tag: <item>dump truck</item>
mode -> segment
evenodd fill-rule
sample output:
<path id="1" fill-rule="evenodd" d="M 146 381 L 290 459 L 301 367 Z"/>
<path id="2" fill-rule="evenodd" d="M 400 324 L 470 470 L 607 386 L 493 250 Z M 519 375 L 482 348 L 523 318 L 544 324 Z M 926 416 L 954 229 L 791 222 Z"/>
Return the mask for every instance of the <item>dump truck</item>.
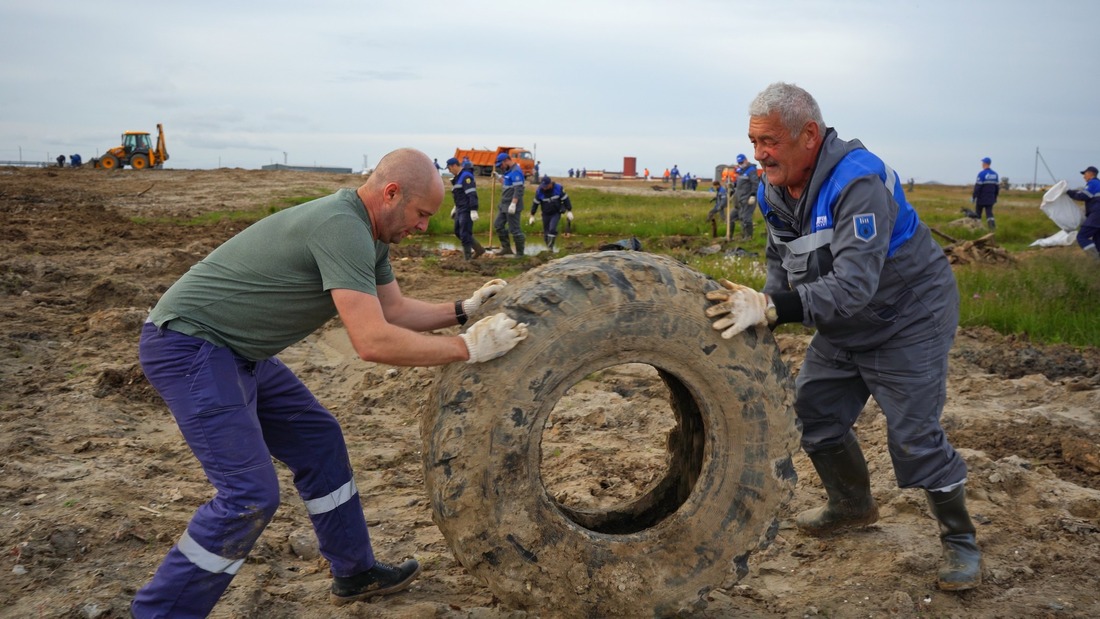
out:
<path id="1" fill-rule="evenodd" d="M 468 158 L 473 167 L 475 175 L 489 176 L 493 170 L 496 158 L 500 153 L 508 153 L 514 161 L 519 165 L 525 176 L 533 176 L 535 161 L 530 151 L 521 147 L 507 146 L 498 146 L 494 151 L 486 148 L 480 149 L 468 149 L 456 148 L 454 157 L 461 162 L 464 158 Z"/>
<path id="2" fill-rule="evenodd" d="M 108 150 L 103 156 L 92 159 L 95 168 L 112 169 L 121 168 L 128 165 L 137 170 L 149 168 L 162 168 L 163 164 L 169 157 L 166 147 L 162 124 L 157 124 L 157 138 L 155 147 L 152 143 L 150 133 L 137 131 L 125 131 L 121 137 L 121 144 Z"/>

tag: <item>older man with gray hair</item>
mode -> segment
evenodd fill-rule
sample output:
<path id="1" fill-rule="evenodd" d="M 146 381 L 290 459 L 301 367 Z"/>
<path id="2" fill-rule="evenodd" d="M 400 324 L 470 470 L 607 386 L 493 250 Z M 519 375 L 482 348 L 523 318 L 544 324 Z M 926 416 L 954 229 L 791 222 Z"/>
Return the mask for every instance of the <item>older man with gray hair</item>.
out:
<path id="1" fill-rule="evenodd" d="M 857 140 L 845 141 L 824 123 L 820 108 L 810 93 L 792 84 L 774 83 L 758 95 L 750 104 L 748 136 L 765 174 L 759 195 L 768 235 L 766 249 L 767 277 L 763 292 L 723 280 L 724 290 L 707 294 L 716 303 L 705 311 L 728 339 L 753 326 L 799 323 L 817 328 L 796 381 L 795 410 L 803 426 L 802 445 L 821 478 L 828 500 L 824 506 L 797 514 L 796 525 L 807 534 L 818 535 L 874 523 L 880 515 L 871 491 L 869 470 L 852 427 L 871 396 L 885 413 L 889 451 L 899 487 L 924 489 L 938 525 L 944 554 L 937 585 L 944 590 L 971 589 L 981 583 L 981 555 L 965 502 L 966 463 L 948 441 L 939 421 L 945 404 L 948 357 L 959 319 L 959 295 L 947 258 L 906 198 L 898 174 Z"/>

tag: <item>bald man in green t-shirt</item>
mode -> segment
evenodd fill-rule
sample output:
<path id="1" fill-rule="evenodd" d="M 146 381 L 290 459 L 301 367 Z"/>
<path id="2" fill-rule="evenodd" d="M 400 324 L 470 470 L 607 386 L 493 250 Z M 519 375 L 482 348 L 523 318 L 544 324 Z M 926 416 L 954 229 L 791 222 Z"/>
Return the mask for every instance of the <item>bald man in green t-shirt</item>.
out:
<path id="1" fill-rule="evenodd" d="M 337 605 L 396 592 L 408 586 L 421 569 L 415 559 L 393 566 L 375 560 L 342 432 L 336 419 L 276 356 L 338 314 L 359 357 L 367 361 L 403 366 L 433 366 L 459 361 L 474 363 L 501 357 L 527 336 L 526 326 L 501 313 L 481 319 L 458 337 L 422 333 L 462 323 L 506 282 L 492 279 L 466 300 L 433 304 L 403 296 L 389 263 L 388 248 L 415 230 L 424 231 L 443 201 L 443 184 L 430 158 L 415 149 L 401 149 L 384 156 L 365 184 L 279 212 L 255 223 L 213 251 L 169 288 L 152 311 L 141 335 L 140 358 L 145 374 L 167 403 L 182 433 L 218 494 L 200 507 L 151 580 L 136 595 L 131 607 L 132 616 L 208 616 L 279 505 L 279 488 L 272 457 L 288 465 L 334 577 L 331 598 Z"/>

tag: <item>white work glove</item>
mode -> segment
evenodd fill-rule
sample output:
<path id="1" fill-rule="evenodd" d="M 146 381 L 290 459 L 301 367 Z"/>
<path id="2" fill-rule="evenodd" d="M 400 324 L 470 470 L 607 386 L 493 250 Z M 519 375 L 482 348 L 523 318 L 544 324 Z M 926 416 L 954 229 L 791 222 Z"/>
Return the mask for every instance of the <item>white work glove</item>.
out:
<path id="1" fill-rule="evenodd" d="M 472 210 L 471 212 L 470 210 L 470 215 L 471 221 L 475 222 L 478 221 L 479 215 L 478 216 L 478 211 L 474 210 Z"/>
<path id="2" fill-rule="evenodd" d="M 462 302 L 463 311 L 466 315 L 470 315 L 476 311 L 483 303 L 497 293 L 506 285 L 506 281 L 502 279 L 493 279 L 483 285 L 469 298 Z"/>
<path id="3" fill-rule="evenodd" d="M 456 212 L 456 207 L 452 207 L 452 208 L 450 211 L 450 215 L 449 215 L 452 219 L 455 218 Z"/>
<path id="4" fill-rule="evenodd" d="M 514 214 L 515 214 L 516 210 L 516 204 L 517 203 L 513 202 L 509 204 L 507 211 L 509 215 Z"/>
<path id="5" fill-rule="evenodd" d="M 476 363 L 490 360 L 502 356 L 513 348 L 521 341 L 527 337 L 527 327 L 526 323 L 520 323 L 503 313 L 498 313 L 491 316 L 484 318 L 473 325 L 464 333 L 460 334 L 466 345 L 469 353 L 468 363 Z"/>
<path id="6" fill-rule="evenodd" d="M 713 323 L 713 328 L 722 331 L 722 337 L 728 339 L 733 337 L 754 325 L 764 326 L 768 324 L 766 313 L 768 301 L 766 295 L 749 288 L 723 279 L 718 282 L 726 289 L 706 293 L 706 299 L 719 302 L 705 310 L 706 317 L 717 318 Z"/>
<path id="7" fill-rule="evenodd" d="M 747 202 L 750 206 L 754 206 L 758 203 L 755 196 L 750 196 L 747 201 Z"/>
<path id="8" fill-rule="evenodd" d="M 572 221 L 573 221 L 574 217 L 572 211 L 568 211 L 567 210 L 566 215 L 567 220 Z"/>
<path id="9" fill-rule="evenodd" d="M 528 219 L 528 224 L 532 226 L 535 220 L 535 219 L 533 215 L 530 215 Z"/>

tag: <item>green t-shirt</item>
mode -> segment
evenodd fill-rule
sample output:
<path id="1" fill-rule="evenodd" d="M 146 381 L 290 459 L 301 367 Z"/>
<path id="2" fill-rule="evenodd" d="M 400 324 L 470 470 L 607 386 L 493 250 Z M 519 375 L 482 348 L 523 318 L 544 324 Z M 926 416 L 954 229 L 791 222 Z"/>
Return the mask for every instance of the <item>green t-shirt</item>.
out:
<path id="1" fill-rule="evenodd" d="M 260 220 L 218 247 L 193 267 L 164 293 L 149 317 L 158 327 L 171 320 L 170 328 L 230 348 L 243 357 L 254 361 L 268 358 L 306 337 L 337 313 L 329 290 L 349 289 L 376 295 L 376 286 L 394 281 L 386 243 L 374 240 L 365 207 L 353 189 L 343 189 L 334 194 L 287 209 Z"/>

